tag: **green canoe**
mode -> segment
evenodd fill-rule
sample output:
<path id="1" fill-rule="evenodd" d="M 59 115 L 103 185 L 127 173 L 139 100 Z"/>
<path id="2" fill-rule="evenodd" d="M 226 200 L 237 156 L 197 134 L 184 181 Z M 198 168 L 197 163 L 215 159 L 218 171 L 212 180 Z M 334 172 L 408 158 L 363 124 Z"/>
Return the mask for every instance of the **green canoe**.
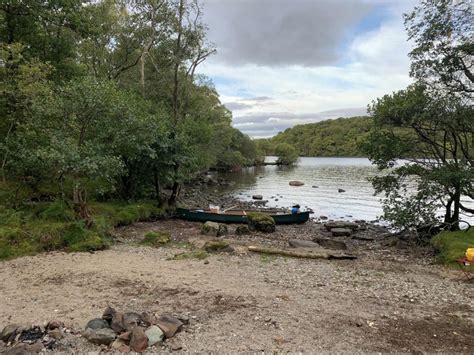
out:
<path id="1" fill-rule="evenodd" d="M 201 222 L 211 221 L 221 223 L 248 223 L 245 213 L 250 212 L 257 212 L 253 211 L 231 210 L 224 213 L 213 213 L 209 211 L 197 210 L 193 210 L 182 208 L 177 208 L 177 217 L 181 219 L 192 221 Z M 308 221 L 310 212 L 302 212 L 295 214 L 287 213 L 289 214 L 284 214 L 271 211 L 257 211 L 260 212 L 267 213 L 271 215 L 275 221 L 276 224 L 299 224 Z"/>

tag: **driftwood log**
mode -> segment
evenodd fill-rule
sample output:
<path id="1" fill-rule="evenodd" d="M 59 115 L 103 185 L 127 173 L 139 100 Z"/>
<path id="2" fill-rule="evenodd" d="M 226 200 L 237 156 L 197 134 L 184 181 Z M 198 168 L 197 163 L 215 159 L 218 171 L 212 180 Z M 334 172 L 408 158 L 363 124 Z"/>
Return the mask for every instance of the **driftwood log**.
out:
<path id="1" fill-rule="evenodd" d="M 248 249 L 249 251 L 259 253 L 273 255 L 278 255 L 292 257 L 300 258 L 319 259 L 345 259 L 352 260 L 357 258 L 356 256 L 343 253 L 321 252 L 313 253 L 306 251 L 287 250 L 283 249 L 272 248 L 268 248 L 256 246 L 249 246 Z"/>

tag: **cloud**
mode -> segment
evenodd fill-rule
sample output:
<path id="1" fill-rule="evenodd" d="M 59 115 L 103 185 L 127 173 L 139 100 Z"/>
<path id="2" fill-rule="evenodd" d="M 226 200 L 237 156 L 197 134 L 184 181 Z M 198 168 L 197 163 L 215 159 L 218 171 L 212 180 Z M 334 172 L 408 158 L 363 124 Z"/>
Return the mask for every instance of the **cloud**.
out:
<path id="1" fill-rule="evenodd" d="M 315 113 L 297 114 L 285 112 L 273 112 L 250 115 L 241 116 L 233 118 L 233 126 L 244 133 L 256 138 L 273 136 L 279 132 L 298 124 L 304 124 L 318 122 L 329 119 L 333 119 L 341 117 L 350 117 L 367 115 L 367 112 L 365 108 L 346 108 Z"/>
<path id="2" fill-rule="evenodd" d="M 240 102 L 228 102 L 224 104 L 228 110 L 235 111 L 251 108 L 253 107 L 253 105 Z"/>
<path id="3" fill-rule="evenodd" d="M 367 1 L 358 0 L 204 0 L 204 20 L 209 27 L 209 39 L 217 46 L 219 53 L 217 58 L 221 61 L 232 64 L 254 64 L 266 66 L 275 66 L 294 65 L 315 66 L 332 64 L 338 60 L 341 41 L 351 35 L 351 30 L 375 6 Z"/>

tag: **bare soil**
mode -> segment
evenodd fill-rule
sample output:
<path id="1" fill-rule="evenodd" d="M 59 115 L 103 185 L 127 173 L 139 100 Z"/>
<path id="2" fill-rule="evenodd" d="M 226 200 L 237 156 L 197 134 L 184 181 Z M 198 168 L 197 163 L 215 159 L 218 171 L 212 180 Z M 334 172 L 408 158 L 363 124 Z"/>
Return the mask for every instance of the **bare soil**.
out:
<path id="1" fill-rule="evenodd" d="M 149 311 L 159 314 L 165 312 L 190 316 L 190 324 L 173 338 L 167 340 L 159 351 L 214 352 L 347 352 L 441 352 L 472 353 L 474 346 L 474 283 L 463 280 L 460 272 L 434 264 L 431 250 L 393 248 L 382 237 L 371 242 L 345 238 L 351 252 L 358 256 L 357 260 L 322 260 L 273 257 L 250 253 L 246 249 L 247 245 L 287 246 L 287 240 L 292 238 L 307 239 L 328 234 L 317 223 L 309 222 L 302 226 L 278 226 L 277 232 L 269 235 L 257 234 L 241 237 L 232 234 L 234 226 L 230 226 L 230 235 L 225 237 L 234 246 L 235 252 L 210 255 L 207 263 L 198 259 L 172 260 L 173 255 L 185 251 L 190 244 L 200 246 L 207 238 L 199 235 L 199 224 L 174 220 L 143 223 L 117 230 L 115 245 L 109 250 L 92 253 L 68 253 L 58 252 L 26 257 L 0 263 L 0 327 L 13 323 L 26 324 L 42 324 L 53 319 L 63 320 L 73 333 L 57 350 L 101 350 L 85 342 L 79 334 L 88 320 L 100 316 L 108 305 L 122 311 Z M 159 248 L 142 247 L 137 244 L 145 233 L 153 230 L 170 232 L 174 241 L 171 246 Z"/>

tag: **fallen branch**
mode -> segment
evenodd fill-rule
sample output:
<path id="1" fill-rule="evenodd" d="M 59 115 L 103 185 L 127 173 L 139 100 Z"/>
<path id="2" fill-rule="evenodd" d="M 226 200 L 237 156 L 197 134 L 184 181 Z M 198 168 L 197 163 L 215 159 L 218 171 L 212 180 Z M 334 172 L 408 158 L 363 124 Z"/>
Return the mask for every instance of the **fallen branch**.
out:
<path id="1" fill-rule="evenodd" d="M 316 253 L 288 250 L 272 248 L 268 248 L 253 246 L 249 246 L 248 250 L 252 252 L 261 253 L 265 254 L 286 256 L 299 258 L 320 259 L 347 259 L 352 260 L 357 258 L 356 256 L 342 253 Z"/>

